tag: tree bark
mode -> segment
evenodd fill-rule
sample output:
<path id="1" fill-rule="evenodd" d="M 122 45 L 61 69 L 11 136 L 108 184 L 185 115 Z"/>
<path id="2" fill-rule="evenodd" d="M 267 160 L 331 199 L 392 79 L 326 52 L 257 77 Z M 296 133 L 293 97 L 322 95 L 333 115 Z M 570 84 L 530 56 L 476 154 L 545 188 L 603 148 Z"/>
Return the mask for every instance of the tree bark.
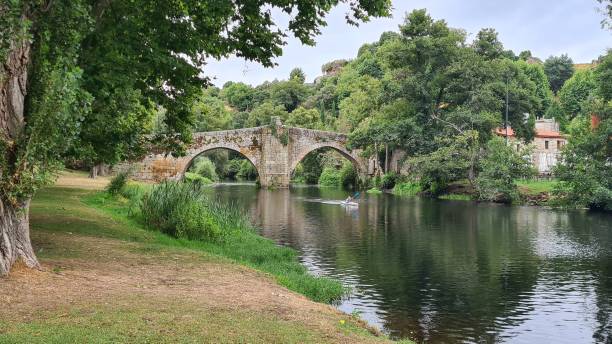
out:
<path id="1" fill-rule="evenodd" d="M 27 91 L 27 68 L 30 56 L 30 42 L 23 42 L 23 43 L 12 46 L 5 63 L 0 65 L 0 138 L 10 142 L 18 138 L 23 132 L 25 125 L 24 113 L 25 107 L 25 98 Z"/>
<path id="2" fill-rule="evenodd" d="M 11 267 L 18 261 L 22 261 L 27 266 L 31 268 L 38 268 L 39 264 L 31 244 L 29 232 L 29 210 L 30 200 L 25 201 L 17 206 L 13 206 L 5 202 L 0 200 L 0 276 L 7 275 L 10 271 Z"/>
<path id="3" fill-rule="evenodd" d="M 0 276 L 8 274 L 14 263 L 21 260 L 29 267 L 38 267 L 39 265 L 31 245 L 29 234 L 29 224 L 28 211 L 31 197 L 26 197 L 14 202 L 8 202 L 4 196 L 12 192 L 11 186 L 16 184 L 21 177 L 21 172 L 17 165 L 18 142 L 25 134 L 26 119 L 25 102 L 27 91 L 28 67 L 31 55 L 31 40 L 16 35 L 10 45 L 9 51 L 4 61 L 0 61 L 0 140 L 3 148 L 0 152 L 4 157 L 3 161 L 6 165 L 0 166 L 0 179 L 11 179 L 3 185 L 0 194 Z M 28 15 L 24 12 L 20 19 L 26 20 Z"/>
<path id="4" fill-rule="evenodd" d="M 99 176 L 108 176 L 110 173 L 110 166 L 106 164 L 102 163 L 100 163 L 91 167 L 89 175 L 90 178 L 94 179 L 98 177 Z"/>
<path id="5" fill-rule="evenodd" d="M 93 165 L 90 169 L 89 178 L 93 179 L 97 178 L 98 174 L 98 165 Z"/>
<path id="6" fill-rule="evenodd" d="M 388 163 L 388 155 L 389 157 L 388 145 L 389 144 L 385 143 L 385 160 L 384 173 L 388 173 L 389 164 Z"/>

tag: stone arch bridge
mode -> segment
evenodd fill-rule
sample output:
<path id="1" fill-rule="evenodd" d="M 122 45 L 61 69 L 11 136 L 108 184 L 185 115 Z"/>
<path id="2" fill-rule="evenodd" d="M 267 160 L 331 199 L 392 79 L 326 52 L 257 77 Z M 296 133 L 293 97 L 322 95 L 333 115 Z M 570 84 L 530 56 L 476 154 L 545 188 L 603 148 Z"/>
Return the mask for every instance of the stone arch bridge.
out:
<path id="1" fill-rule="evenodd" d="M 293 172 L 297 165 L 308 153 L 321 148 L 332 148 L 352 162 L 356 169 L 360 178 L 364 178 L 368 172 L 368 161 L 360 156 L 361 150 L 351 150 L 346 147 L 348 139 L 347 135 L 333 132 L 314 130 L 283 126 L 278 120 L 274 125 L 253 128 L 208 132 L 201 132 L 193 134 L 193 143 L 188 147 L 186 156 L 180 157 L 173 157 L 168 154 L 151 153 L 142 160 L 128 164 L 134 179 L 145 181 L 160 181 L 166 179 L 181 179 L 197 156 L 207 151 L 221 148 L 239 152 L 255 166 L 259 175 L 259 180 L 262 186 L 288 187 Z M 124 165 L 117 169 L 126 169 Z"/>

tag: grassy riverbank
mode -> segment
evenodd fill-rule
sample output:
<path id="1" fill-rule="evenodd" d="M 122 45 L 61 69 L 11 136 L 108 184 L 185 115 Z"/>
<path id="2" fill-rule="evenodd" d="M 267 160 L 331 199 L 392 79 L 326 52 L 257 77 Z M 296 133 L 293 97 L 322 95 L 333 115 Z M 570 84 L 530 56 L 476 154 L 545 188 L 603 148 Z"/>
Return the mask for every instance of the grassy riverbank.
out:
<path id="1" fill-rule="evenodd" d="M 549 200 L 558 181 L 553 179 L 549 180 L 515 180 L 517 186 L 520 199 L 515 202 L 521 204 L 540 205 L 546 205 Z M 475 190 L 471 187 L 467 181 L 460 181 L 451 183 L 446 193 L 438 196 L 437 198 L 447 200 L 462 200 L 469 201 L 477 198 Z M 414 196 L 421 194 L 421 189 L 418 183 L 410 182 L 401 182 L 396 184 L 391 193 L 398 196 Z"/>
<path id="2" fill-rule="evenodd" d="M 8 278 L 0 280 L 1 300 L 3 305 L 0 309 L 0 343 L 58 343 L 77 342 L 100 343 L 115 342 L 136 343 L 199 342 L 232 343 L 238 342 L 261 343 L 348 343 L 359 342 L 374 343 L 389 342 L 384 336 L 375 336 L 362 322 L 329 306 L 314 302 L 279 285 L 275 275 L 254 270 L 249 263 L 222 255 L 210 247 L 176 239 L 146 229 L 137 222 L 126 217 L 120 200 L 105 199 L 98 193 L 99 181 L 92 183 L 81 175 L 73 175 L 60 181 L 60 185 L 41 190 L 34 199 L 31 211 L 31 233 L 34 245 L 43 267 L 42 271 L 34 271 L 17 267 Z"/>
<path id="3" fill-rule="evenodd" d="M 237 209 L 221 204 L 211 204 L 207 202 L 202 208 L 187 214 L 192 218 L 201 217 L 205 220 L 195 221 L 195 225 L 204 226 L 212 221 L 224 235 L 218 239 L 191 240 L 171 237 L 158 231 L 153 227 L 148 228 L 153 233 L 152 240 L 146 243 L 153 247 L 160 246 L 186 248 L 210 253 L 227 258 L 258 270 L 268 273 L 274 277 L 278 283 L 317 302 L 330 303 L 343 297 L 347 292 L 340 282 L 326 278 L 312 276 L 298 260 L 296 250 L 279 246 L 273 242 L 258 235 L 243 214 Z M 83 198 L 85 203 L 104 212 L 117 221 L 121 221 L 135 233 L 145 228 L 145 220 L 140 211 L 133 203 L 142 202 L 144 190 L 134 191 L 143 187 L 134 184 L 122 193 L 126 196 L 111 196 L 105 192 L 98 192 Z M 161 214 L 168 205 L 155 204 L 149 212 Z M 160 192 L 148 198 L 158 200 L 170 196 Z M 187 203 L 185 208 L 191 211 L 193 203 Z M 172 184 L 164 184 L 171 187 L 161 188 L 165 190 L 173 190 Z M 176 216 L 177 212 L 169 211 L 171 216 Z M 184 195 L 179 195 L 183 203 L 185 202 Z"/>

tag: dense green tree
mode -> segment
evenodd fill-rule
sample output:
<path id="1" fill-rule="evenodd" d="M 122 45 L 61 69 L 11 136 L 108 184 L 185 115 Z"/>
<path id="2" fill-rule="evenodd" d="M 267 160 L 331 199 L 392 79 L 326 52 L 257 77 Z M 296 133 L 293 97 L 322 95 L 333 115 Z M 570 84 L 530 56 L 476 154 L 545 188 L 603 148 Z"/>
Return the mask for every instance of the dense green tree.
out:
<path id="1" fill-rule="evenodd" d="M 521 60 L 516 62 L 519 67 L 535 85 L 535 95 L 540 102 L 535 110 L 536 117 L 540 118 L 544 116 L 551 105 L 553 100 L 553 95 L 545 72 L 541 64 L 528 63 Z"/>
<path id="2" fill-rule="evenodd" d="M 271 124 L 272 117 L 279 117 L 283 121 L 287 120 L 288 114 L 285 109 L 282 105 L 275 105 L 270 102 L 265 102 L 257 107 L 249 113 L 248 118 L 246 122 L 246 127 L 250 127 L 263 126 Z"/>
<path id="3" fill-rule="evenodd" d="M 192 114 L 190 110 L 194 98 L 209 81 L 200 74 L 207 58 L 220 58 L 232 54 L 270 66 L 274 64 L 273 59 L 281 54 L 289 31 L 304 43 L 312 45 L 327 12 L 344 0 L 291 1 L 200 1 L 196 0 L 158 1 L 145 0 L 125 1 L 79 0 L 16 0 L 0 2 L 0 220 L 0 275 L 5 275 L 19 258 L 32 268 L 38 264 L 30 243 L 28 217 L 29 201 L 37 188 L 46 183 L 73 142 L 87 142 L 89 137 L 80 137 L 80 125 L 99 127 L 100 118 L 108 118 L 108 127 L 126 127 L 124 123 L 108 116 L 125 117 L 128 122 L 137 121 L 149 109 L 161 106 L 165 109 L 166 134 L 156 140 L 180 153 L 181 143 L 190 140 Z M 371 15 L 389 15 L 389 0 L 372 1 L 350 1 L 349 23 L 367 19 Z M 272 20 L 270 8 L 277 8 L 292 15 L 285 31 Z M 117 104 L 116 108 L 129 110 L 110 114 L 104 104 Z M 90 139 L 90 143 L 97 152 L 101 145 Z M 123 144 L 116 139 L 108 144 Z M 96 129 L 91 137 L 100 137 Z"/>
<path id="4" fill-rule="evenodd" d="M 338 124 L 338 130 L 345 132 L 349 132 L 356 128 L 359 123 L 366 118 L 373 115 L 377 111 L 379 106 L 378 99 L 382 90 L 380 81 L 370 76 L 360 76 L 356 73 L 350 73 L 343 72 L 339 79 L 337 91 L 340 96 Z"/>
<path id="5" fill-rule="evenodd" d="M 299 107 L 289 114 L 285 123 L 286 125 L 304 128 L 315 129 L 321 129 L 322 125 L 320 120 L 319 111 L 315 109 L 307 109 L 303 107 Z"/>
<path id="6" fill-rule="evenodd" d="M 518 57 L 519 57 L 520 60 L 527 61 L 531 58 L 533 57 L 532 54 L 533 53 L 529 50 L 525 50 L 525 51 L 520 52 Z"/>
<path id="7" fill-rule="evenodd" d="M 530 160 L 530 147 L 526 147 L 517 152 L 512 147 L 507 145 L 502 138 L 495 137 L 488 142 L 484 151 L 484 156 L 479 163 L 480 171 L 475 184 L 478 198 L 482 200 L 508 203 L 519 199 L 518 189 L 515 180 L 523 178 L 532 177 L 536 173 Z"/>
<path id="8" fill-rule="evenodd" d="M 286 112 L 291 112 L 307 99 L 311 92 L 310 88 L 306 85 L 305 85 L 300 77 L 295 77 L 285 81 L 280 81 L 274 82 L 270 85 L 269 94 L 270 100 L 273 104 L 283 106 Z"/>
<path id="9" fill-rule="evenodd" d="M 223 87 L 220 96 L 227 101 L 227 103 L 238 111 L 248 111 L 253 109 L 253 94 L 254 92 L 251 86 L 241 82 L 227 82 Z"/>
<path id="10" fill-rule="evenodd" d="M 588 116 L 589 109 L 592 99 L 589 99 L 595 94 L 597 87 L 596 80 L 593 71 L 589 69 L 576 72 L 571 78 L 567 80 L 559 91 L 558 96 L 563 116 L 560 122 L 565 125 L 574 118 L 578 116 Z"/>
<path id="11" fill-rule="evenodd" d="M 480 154 L 478 132 L 473 130 L 469 130 L 453 137 L 437 137 L 436 140 L 440 148 L 431 153 L 419 156 L 409 159 L 408 163 L 413 167 L 412 172 L 421 185 L 421 189 L 430 193 L 435 196 L 443 193 L 451 182 L 463 179 L 470 178 L 469 171 L 473 171 L 476 165 L 479 152 Z M 470 179 L 473 183 L 475 173 Z"/>
<path id="12" fill-rule="evenodd" d="M 588 101 L 589 108 L 597 117 L 597 121 L 592 124 L 590 116 L 576 116 L 569 125 L 570 138 L 562 153 L 562 159 L 555 169 L 554 174 L 562 181 L 555 192 L 561 203 L 575 206 L 612 211 L 612 139 L 612 96 L 609 85 L 610 81 L 609 77 L 612 73 L 612 54 L 610 50 L 594 72 L 597 87 L 596 92 Z"/>
<path id="13" fill-rule="evenodd" d="M 225 102 L 220 98 L 213 96 L 216 88 L 212 87 L 204 91 L 201 96 L 197 98 L 192 107 L 194 119 L 193 124 L 193 130 L 196 132 L 210 131 L 230 129 L 232 126 L 232 115 L 226 106 Z"/>
<path id="14" fill-rule="evenodd" d="M 552 90 L 555 94 L 559 91 L 565 82 L 567 80 L 572 76 L 575 70 L 574 68 L 572 59 L 565 54 L 561 54 L 563 55 L 556 57 L 551 55 L 544 63 L 544 70 L 548 78 L 550 86 Z"/>
<path id="15" fill-rule="evenodd" d="M 472 44 L 472 46 L 477 53 L 485 58 L 490 60 L 502 57 L 504 52 L 503 45 L 498 38 L 498 33 L 492 28 L 486 28 L 478 31 L 476 38 Z"/>
<path id="16" fill-rule="evenodd" d="M 537 113 L 543 114 L 544 102 L 550 102 L 550 96 L 542 85 L 543 75 L 538 72 L 537 67 L 530 67 L 507 58 L 493 30 L 483 30 L 471 48 L 465 45 L 465 32 L 448 27 L 444 21 L 434 21 L 423 9 L 409 14 L 404 25 L 400 26 L 401 38 L 389 40 L 376 49 L 386 73 L 382 80 L 382 87 L 385 93 L 374 120 L 358 127 L 352 136 L 352 142 L 359 146 L 370 145 L 374 142 L 396 142 L 413 156 L 409 161 L 425 189 L 434 194 L 440 193 L 453 180 L 468 178 L 473 184 L 478 174 L 478 154 L 491 137 L 493 128 L 503 122 L 506 91 L 509 95 L 509 120 L 517 135 L 529 141 L 534 135 L 534 120 Z"/>
<path id="17" fill-rule="evenodd" d="M 305 75 L 302 69 L 300 68 L 294 68 L 290 73 L 290 75 L 289 80 L 293 80 L 299 82 L 297 83 L 303 84 L 305 81 Z"/>

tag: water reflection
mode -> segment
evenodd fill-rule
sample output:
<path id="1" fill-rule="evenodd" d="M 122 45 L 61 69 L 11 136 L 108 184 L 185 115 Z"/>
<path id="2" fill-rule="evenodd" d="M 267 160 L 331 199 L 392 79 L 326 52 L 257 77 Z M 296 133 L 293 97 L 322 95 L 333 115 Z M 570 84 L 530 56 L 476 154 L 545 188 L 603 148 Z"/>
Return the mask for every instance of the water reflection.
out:
<path id="1" fill-rule="evenodd" d="M 347 313 L 358 310 L 363 318 L 396 337 L 408 337 L 425 342 L 600 343 L 612 343 L 612 216 L 580 212 L 565 212 L 528 207 L 512 207 L 456 201 L 437 201 L 419 198 L 399 198 L 388 195 L 364 196 L 359 208 L 347 208 L 319 200 L 344 199 L 347 193 L 338 190 L 303 187 L 274 191 L 258 190 L 253 186 L 222 185 L 214 189 L 217 197 L 239 203 L 247 208 L 264 236 L 297 249 L 301 254 L 301 259 L 313 272 L 335 277 L 354 287 L 353 295 L 338 306 Z"/>

